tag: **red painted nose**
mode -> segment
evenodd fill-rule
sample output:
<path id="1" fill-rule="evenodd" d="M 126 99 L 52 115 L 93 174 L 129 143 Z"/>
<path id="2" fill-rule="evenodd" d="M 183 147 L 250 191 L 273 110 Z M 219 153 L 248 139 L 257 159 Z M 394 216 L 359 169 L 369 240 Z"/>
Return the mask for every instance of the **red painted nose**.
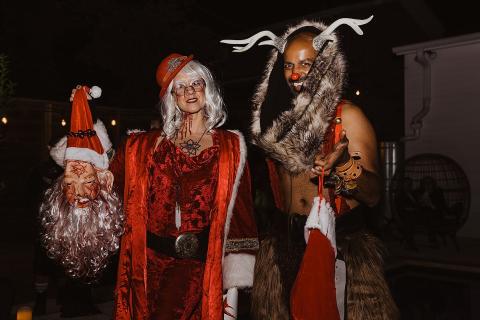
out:
<path id="1" fill-rule="evenodd" d="M 292 73 L 290 77 L 292 79 L 290 80 L 296 81 L 300 78 L 300 74 L 296 73 Z"/>

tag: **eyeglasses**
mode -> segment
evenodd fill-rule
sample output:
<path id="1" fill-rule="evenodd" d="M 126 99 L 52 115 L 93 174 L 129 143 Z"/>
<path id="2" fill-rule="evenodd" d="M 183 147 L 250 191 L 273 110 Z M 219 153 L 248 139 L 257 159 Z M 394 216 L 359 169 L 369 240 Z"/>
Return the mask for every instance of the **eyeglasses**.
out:
<path id="1" fill-rule="evenodd" d="M 205 86 L 205 81 L 202 79 L 198 79 L 191 82 L 189 86 L 184 83 L 179 83 L 174 85 L 172 91 L 172 93 L 174 93 L 178 96 L 184 96 L 188 89 L 192 88 L 196 92 L 200 92 L 204 90 Z"/>

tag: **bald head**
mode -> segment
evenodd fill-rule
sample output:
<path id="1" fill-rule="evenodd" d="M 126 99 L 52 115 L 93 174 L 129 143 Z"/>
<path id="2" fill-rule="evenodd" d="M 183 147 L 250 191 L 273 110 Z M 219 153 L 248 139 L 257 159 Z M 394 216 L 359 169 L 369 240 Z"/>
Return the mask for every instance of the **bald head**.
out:
<path id="1" fill-rule="evenodd" d="M 286 44 L 283 56 L 284 58 L 284 75 L 287 82 L 292 90 L 297 93 L 300 92 L 304 81 L 317 55 L 317 51 L 313 47 L 312 41 L 316 35 L 311 32 L 301 32 L 291 37 Z"/>

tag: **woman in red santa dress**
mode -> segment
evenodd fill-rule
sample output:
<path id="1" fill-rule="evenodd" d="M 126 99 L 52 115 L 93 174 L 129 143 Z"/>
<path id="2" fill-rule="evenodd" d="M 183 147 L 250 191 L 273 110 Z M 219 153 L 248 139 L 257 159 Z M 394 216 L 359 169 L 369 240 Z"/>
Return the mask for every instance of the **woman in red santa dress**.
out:
<path id="1" fill-rule="evenodd" d="M 123 193 L 126 218 L 125 229 L 121 244 L 115 303 L 115 319 L 221 319 L 235 316 L 235 290 L 252 286 L 255 255 L 258 248 L 257 232 L 254 220 L 249 171 L 246 161 L 246 149 L 244 139 L 239 132 L 219 129 L 226 119 L 223 100 L 209 70 L 191 56 L 171 54 L 162 61 L 157 69 L 156 78 L 160 87 L 161 111 L 163 122 L 162 130 L 132 133 L 117 152 L 110 168 L 114 174 L 117 185 Z"/>

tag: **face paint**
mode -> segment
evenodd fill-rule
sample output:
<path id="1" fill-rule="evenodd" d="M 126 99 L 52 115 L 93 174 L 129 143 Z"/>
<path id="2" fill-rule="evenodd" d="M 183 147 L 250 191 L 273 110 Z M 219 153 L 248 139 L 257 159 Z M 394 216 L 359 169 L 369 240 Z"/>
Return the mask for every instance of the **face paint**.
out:
<path id="1" fill-rule="evenodd" d="M 312 37 L 306 37 L 297 38 L 288 43 L 284 52 L 284 75 L 285 79 L 292 90 L 297 93 L 301 91 L 303 83 L 317 55 L 317 53 L 312 45 Z"/>
<path id="2" fill-rule="evenodd" d="M 293 73 L 290 75 L 290 79 L 294 81 L 298 81 L 296 80 L 300 79 L 300 74 L 296 73 Z"/>
<path id="3" fill-rule="evenodd" d="M 63 191 L 67 200 L 70 204 L 80 208 L 83 208 L 89 205 L 90 201 L 97 198 L 99 191 L 99 180 L 95 169 L 89 162 L 70 160 L 72 161 L 67 161 L 63 183 Z"/>

